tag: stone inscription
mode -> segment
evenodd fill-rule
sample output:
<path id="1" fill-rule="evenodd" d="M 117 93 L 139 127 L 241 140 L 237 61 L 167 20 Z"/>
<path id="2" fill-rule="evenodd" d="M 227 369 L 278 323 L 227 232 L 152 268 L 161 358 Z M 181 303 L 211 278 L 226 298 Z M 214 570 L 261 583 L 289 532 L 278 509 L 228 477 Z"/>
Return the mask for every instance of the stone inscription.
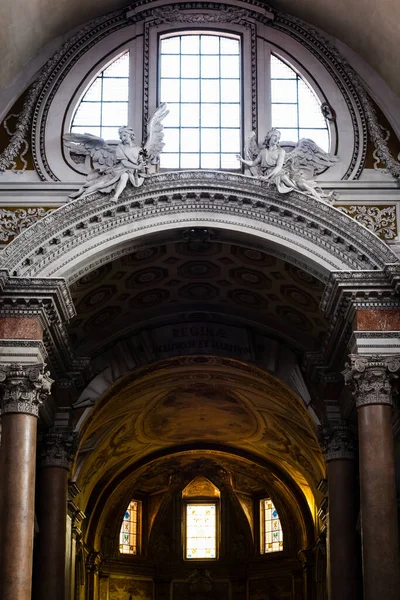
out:
<path id="1" fill-rule="evenodd" d="M 181 353 L 186 354 L 214 354 L 229 355 L 243 359 L 251 359 L 252 355 L 250 341 L 246 330 L 239 328 L 217 324 L 190 323 L 186 323 L 167 327 L 163 327 L 152 332 L 155 352 L 160 356 L 173 356 Z"/>

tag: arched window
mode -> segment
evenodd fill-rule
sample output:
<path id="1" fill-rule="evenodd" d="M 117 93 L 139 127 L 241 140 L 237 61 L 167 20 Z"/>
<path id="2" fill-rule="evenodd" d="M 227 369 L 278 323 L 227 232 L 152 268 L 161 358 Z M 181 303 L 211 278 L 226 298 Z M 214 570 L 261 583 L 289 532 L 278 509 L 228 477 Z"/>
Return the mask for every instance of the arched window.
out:
<path id="1" fill-rule="evenodd" d="M 321 110 L 321 104 L 313 91 L 294 69 L 275 55 L 271 53 L 271 116 L 272 126 L 282 130 L 282 140 L 296 142 L 302 138 L 309 138 L 316 142 L 323 150 L 329 151 L 330 145 L 329 133 L 326 121 Z"/>
<path id="2" fill-rule="evenodd" d="M 271 499 L 267 498 L 260 501 L 260 543 L 261 545 L 260 550 L 262 554 L 280 551 L 283 551 L 283 533 L 281 524 L 278 513 Z"/>
<path id="3" fill-rule="evenodd" d="M 101 137 L 107 140 L 118 139 L 118 127 L 126 125 L 128 121 L 129 77 L 129 51 L 116 59 L 103 70 L 99 74 L 86 91 L 75 112 L 72 121 L 71 132 L 78 133 L 90 133 Z"/>
<path id="4" fill-rule="evenodd" d="M 140 527 L 140 502 L 135 500 L 131 500 L 124 514 L 123 520 L 121 525 L 119 541 L 119 553 L 135 555 L 139 553 L 139 545 L 140 537 L 139 539 Z"/>
<path id="5" fill-rule="evenodd" d="M 199 33 L 188 32 L 183 35 L 162 37 L 160 41 L 160 102 L 167 102 L 170 113 L 164 122 L 165 132 L 165 147 L 161 156 L 161 167 L 167 168 L 238 169 L 240 165 L 236 158 L 241 148 L 241 104 L 240 41 L 238 37 L 218 35 L 211 32 Z"/>
<path id="6" fill-rule="evenodd" d="M 218 542 L 219 500 L 220 492 L 209 480 L 202 476 L 198 476 L 183 490 L 184 510 L 184 523 L 185 533 L 184 538 L 185 542 L 184 555 L 185 559 L 190 560 L 203 560 L 216 559 L 218 555 Z"/>

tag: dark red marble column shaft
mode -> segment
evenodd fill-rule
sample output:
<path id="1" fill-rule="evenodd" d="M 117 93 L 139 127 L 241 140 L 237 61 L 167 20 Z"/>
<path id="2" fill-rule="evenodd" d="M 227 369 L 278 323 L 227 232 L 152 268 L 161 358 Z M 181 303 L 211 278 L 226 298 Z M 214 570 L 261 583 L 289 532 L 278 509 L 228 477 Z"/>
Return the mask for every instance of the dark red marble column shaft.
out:
<path id="1" fill-rule="evenodd" d="M 356 529 L 357 513 L 358 509 L 356 489 L 356 476 L 355 461 L 350 459 L 328 460 L 327 465 L 329 503 L 328 538 L 329 548 L 329 563 L 328 567 L 329 573 L 328 579 L 329 583 L 329 600 L 355 600 L 359 599 L 358 582 L 358 569 L 357 554 L 358 556 Z"/>
<path id="2" fill-rule="evenodd" d="M 393 448 L 393 436 L 391 420 L 392 408 L 387 404 L 360 405 L 358 411 L 361 508 L 364 594 L 364 600 L 398 600 L 400 596 L 400 565 L 396 499 L 394 453 Z"/>
<path id="3" fill-rule="evenodd" d="M 0 550 L 2 557 L 0 561 L 0 600 L 31 600 L 34 517 L 34 500 L 37 424 L 37 417 L 29 414 L 5 413 L 2 416 L 2 427 L 1 470 L 2 478 L 0 488 L 2 513 L 1 517 L 0 540 Z"/>
<path id="4" fill-rule="evenodd" d="M 65 600 L 65 569 L 66 535 L 67 502 L 68 486 L 68 469 L 52 466 L 41 468 L 38 473 L 37 516 L 39 528 L 35 579 L 36 583 L 35 587 L 36 591 L 35 600 Z"/>

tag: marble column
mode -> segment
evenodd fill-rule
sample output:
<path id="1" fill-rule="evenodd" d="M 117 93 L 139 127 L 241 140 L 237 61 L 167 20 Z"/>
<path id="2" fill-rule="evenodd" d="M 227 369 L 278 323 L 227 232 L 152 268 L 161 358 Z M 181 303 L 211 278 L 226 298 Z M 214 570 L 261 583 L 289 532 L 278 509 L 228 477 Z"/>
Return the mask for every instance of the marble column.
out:
<path id="1" fill-rule="evenodd" d="M 74 449 L 74 438 L 70 429 L 66 428 L 53 427 L 41 436 L 39 449 L 40 453 L 37 492 L 37 517 L 39 529 L 35 565 L 35 600 L 65 600 L 66 580 L 66 532 L 69 464 L 72 458 Z"/>
<path id="2" fill-rule="evenodd" d="M 400 371 L 400 356 L 362 355 L 353 354 L 344 374 L 346 380 L 352 387 L 356 402 L 358 419 L 361 509 L 362 546 L 364 593 L 364 600 L 398 600 L 400 585 L 400 563 L 397 516 L 392 423 L 392 383 Z"/>
<path id="3" fill-rule="evenodd" d="M 325 445 L 324 450 L 327 467 L 329 513 L 328 522 L 328 600 L 355 600 L 359 599 L 358 580 L 358 554 L 356 528 L 358 509 L 355 456 L 353 439 L 346 424 L 342 422 L 324 428 Z"/>
<path id="4" fill-rule="evenodd" d="M 0 366 L 0 385 L 2 393 L 2 424 L 1 485 L 0 546 L 2 557 L 0 561 L 0 599 L 5 600 L 31 600 L 33 539 L 37 420 L 40 406 L 49 393 L 52 382 L 42 364 L 28 365 L 13 364 Z"/>

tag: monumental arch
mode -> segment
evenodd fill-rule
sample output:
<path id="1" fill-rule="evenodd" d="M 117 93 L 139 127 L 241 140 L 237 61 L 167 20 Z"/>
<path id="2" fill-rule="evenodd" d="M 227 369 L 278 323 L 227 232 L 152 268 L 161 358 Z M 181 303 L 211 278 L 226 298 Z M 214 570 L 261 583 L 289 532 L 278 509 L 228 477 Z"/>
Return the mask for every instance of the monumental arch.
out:
<path id="1" fill-rule="evenodd" d="M 398 284 L 400 275 L 398 231 L 400 124 L 398 84 L 384 46 L 381 64 L 362 46 L 360 34 L 350 30 L 321 18 L 322 0 L 313 14 L 295 7 L 234 0 L 227 2 L 142 2 L 78 12 L 65 31 L 50 19 L 34 42 L 27 34 L 19 60 L 8 43 L 0 141 L 0 307 L 1 444 L 0 449 L 0 597 L 5 600 L 131 600 L 135 599 L 326 600 L 397 598 L 399 583 L 398 493 L 400 482 L 397 381 L 400 369 Z M 163 120 L 165 145 L 158 161 L 140 146 L 151 138 L 151 117 L 163 101 L 170 112 Z M 289 158 L 305 137 L 322 147 L 319 168 L 313 168 L 313 146 L 301 164 Z M 123 147 L 121 126 L 130 126 L 131 160 L 101 154 Z M 89 149 L 69 143 L 72 136 L 89 134 L 109 140 L 108 151 L 98 140 Z M 261 172 L 235 158 L 237 153 L 250 163 L 258 153 L 271 162 Z M 276 146 L 269 146 L 269 132 L 279 130 Z M 381 24 L 391 47 L 390 26 Z M 251 156 L 250 134 L 259 149 Z M 293 189 L 283 189 L 287 174 Z M 366 11 L 359 21 L 370 26 Z M 93 181 L 101 184 L 85 196 Z"/>

